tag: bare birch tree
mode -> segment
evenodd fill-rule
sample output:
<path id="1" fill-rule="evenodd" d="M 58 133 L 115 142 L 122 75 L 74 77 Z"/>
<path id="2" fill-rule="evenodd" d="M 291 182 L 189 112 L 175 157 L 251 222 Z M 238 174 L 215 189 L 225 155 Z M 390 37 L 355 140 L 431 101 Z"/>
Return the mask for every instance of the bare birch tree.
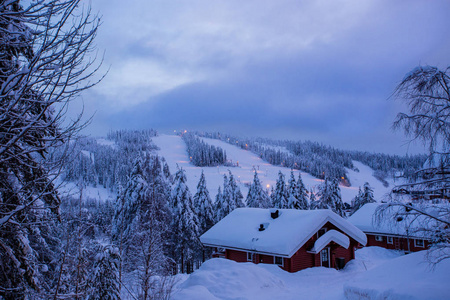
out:
<path id="1" fill-rule="evenodd" d="M 423 168 L 416 170 L 414 177 L 410 181 L 396 186 L 391 193 L 392 201 L 385 205 L 381 206 L 378 212 L 378 219 L 388 218 L 400 224 L 407 220 L 411 220 L 408 224 L 413 224 L 409 230 L 413 230 L 430 239 L 431 245 L 428 257 L 432 263 L 437 263 L 444 259 L 450 258 L 450 206 L 449 202 L 450 196 L 450 67 L 442 71 L 435 67 L 417 67 L 405 77 L 395 90 L 394 96 L 408 104 L 409 113 L 399 113 L 393 125 L 394 129 L 403 129 L 406 135 L 412 140 L 421 140 L 428 148 L 428 159 Z"/>

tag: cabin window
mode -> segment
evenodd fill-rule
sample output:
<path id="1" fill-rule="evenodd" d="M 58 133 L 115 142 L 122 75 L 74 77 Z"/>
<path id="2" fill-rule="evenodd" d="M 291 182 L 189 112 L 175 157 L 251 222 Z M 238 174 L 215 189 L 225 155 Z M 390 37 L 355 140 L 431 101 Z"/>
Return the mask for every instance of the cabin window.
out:
<path id="1" fill-rule="evenodd" d="M 282 257 L 276 256 L 274 258 L 274 264 L 281 266 L 285 265 L 283 264 L 284 260 Z"/>
<path id="2" fill-rule="evenodd" d="M 422 247 L 423 249 L 424 245 L 424 240 L 422 239 L 415 239 L 414 241 L 415 247 Z"/>
<path id="3" fill-rule="evenodd" d="M 317 236 L 318 238 L 325 234 L 327 232 L 327 228 L 322 228 L 317 232 Z"/>
<path id="4" fill-rule="evenodd" d="M 383 236 L 377 235 L 375 237 L 375 241 L 380 242 L 384 241 L 383 240 Z"/>
<path id="5" fill-rule="evenodd" d="M 253 261 L 253 257 L 254 253 L 248 252 L 247 255 L 247 261 Z"/>
<path id="6" fill-rule="evenodd" d="M 393 244 L 393 237 L 389 236 L 387 238 L 387 243 L 389 244 Z"/>

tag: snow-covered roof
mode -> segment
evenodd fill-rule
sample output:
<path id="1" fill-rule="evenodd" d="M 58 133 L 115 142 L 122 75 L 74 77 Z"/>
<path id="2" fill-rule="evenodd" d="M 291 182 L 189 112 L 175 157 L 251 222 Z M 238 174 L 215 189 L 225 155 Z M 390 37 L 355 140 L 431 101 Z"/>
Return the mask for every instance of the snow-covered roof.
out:
<path id="1" fill-rule="evenodd" d="M 272 220 L 270 209 L 250 208 L 238 208 L 233 211 L 204 234 L 200 238 L 202 243 L 209 246 L 222 247 L 239 250 L 273 254 L 279 256 L 290 257 L 300 248 L 320 229 L 328 222 L 332 224 L 347 234 L 361 244 L 365 245 L 367 241 L 366 235 L 360 230 L 350 223 L 330 210 L 308 210 L 280 209 L 278 218 Z M 265 230 L 259 232 L 260 224 L 264 224 Z"/>
<path id="2" fill-rule="evenodd" d="M 410 216 L 406 213 L 402 213 L 405 209 L 402 207 L 394 207 L 388 208 L 380 218 L 376 219 L 376 211 L 379 206 L 384 204 L 376 203 L 367 203 L 353 214 L 353 215 L 348 218 L 348 221 L 367 234 L 376 234 L 385 235 L 404 236 L 426 238 L 423 234 L 417 231 L 425 226 L 428 220 L 412 215 Z"/>
<path id="3" fill-rule="evenodd" d="M 316 254 L 318 253 L 324 248 L 332 241 L 347 249 L 349 248 L 350 242 L 349 238 L 345 235 L 335 230 L 329 230 L 323 235 L 317 239 L 313 247 L 309 252 L 315 253 Z"/>

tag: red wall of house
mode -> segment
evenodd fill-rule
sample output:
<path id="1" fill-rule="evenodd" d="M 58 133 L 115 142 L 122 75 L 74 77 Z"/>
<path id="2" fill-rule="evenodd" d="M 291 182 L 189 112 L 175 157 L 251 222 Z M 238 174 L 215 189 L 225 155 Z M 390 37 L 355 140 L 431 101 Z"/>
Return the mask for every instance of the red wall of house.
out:
<path id="1" fill-rule="evenodd" d="M 315 255 L 310 253 L 306 252 L 307 247 L 301 247 L 291 258 L 287 259 L 288 263 L 284 265 L 286 266 L 285 270 L 290 272 L 294 272 L 311 267 L 312 267 L 316 266 L 315 261 Z"/>
<path id="2" fill-rule="evenodd" d="M 240 251 L 234 250 L 226 249 L 226 258 L 238 262 L 247 262 L 247 252 Z"/>
<path id="3" fill-rule="evenodd" d="M 387 236 L 381 235 L 383 237 L 383 241 L 376 241 L 375 239 L 375 235 L 370 234 L 366 234 L 367 236 L 367 245 L 365 246 L 377 246 L 389 249 L 408 251 L 414 252 L 423 250 L 428 249 L 429 245 L 429 243 L 426 239 L 424 242 L 424 247 L 417 247 L 416 248 L 413 237 L 409 239 L 409 250 L 408 247 L 408 240 L 407 238 L 397 237 L 393 237 L 393 243 L 391 244 L 390 245 L 387 241 Z"/>

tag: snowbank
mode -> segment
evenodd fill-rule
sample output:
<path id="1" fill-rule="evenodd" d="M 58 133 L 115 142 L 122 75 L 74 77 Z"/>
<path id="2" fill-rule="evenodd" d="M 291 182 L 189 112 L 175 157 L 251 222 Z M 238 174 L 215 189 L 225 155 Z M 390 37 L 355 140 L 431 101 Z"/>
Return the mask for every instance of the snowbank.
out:
<path id="1" fill-rule="evenodd" d="M 179 287 L 180 290 L 174 292 L 172 300 L 181 299 L 256 299 L 255 296 L 267 292 L 273 295 L 273 299 L 277 299 L 272 293 L 278 290 L 283 290 L 285 286 L 284 282 L 279 278 L 270 272 L 252 263 L 237 263 L 233 261 L 224 259 L 211 259 L 203 264 L 200 269 L 195 272 L 184 282 Z M 264 297 L 267 299 L 272 297 Z"/>
<path id="2" fill-rule="evenodd" d="M 212 259 L 206 262 L 183 282 L 179 284 L 173 294 L 173 300 L 200 299 L 253 299 L 257 300 L 274 299 L 292 300 L 297 299 L 324 299 L 328 300 L 365 299 L 447 299 L 450 292 L 450 260 L 442 262 L 433 272 L 424 258 L 425 252 L 418 252 L 405 256 L 399 252 L 378 247 L 366 247 L 356 252 L 356 259 L 348 263 L 344 270 L 339 271 L 322 267 L 309 268 L 295 273 L 289 273 L 274 265 L 245 263 L 238 263 L 224 259 Z"/>
<path id="3" fill-rule="evenodd" d="M 363 274 L 350 283 L 344 285 L 344 293 L 347 299 L 351 300 L 356 299 L 442 299 L 449 299 L 450 293 L 450 259 L 445 260 L 432 269 L 426 259 L 426 251 L 421 251 L 415 253 L 399 257 L 387 263 L 382 264 Z"/>

